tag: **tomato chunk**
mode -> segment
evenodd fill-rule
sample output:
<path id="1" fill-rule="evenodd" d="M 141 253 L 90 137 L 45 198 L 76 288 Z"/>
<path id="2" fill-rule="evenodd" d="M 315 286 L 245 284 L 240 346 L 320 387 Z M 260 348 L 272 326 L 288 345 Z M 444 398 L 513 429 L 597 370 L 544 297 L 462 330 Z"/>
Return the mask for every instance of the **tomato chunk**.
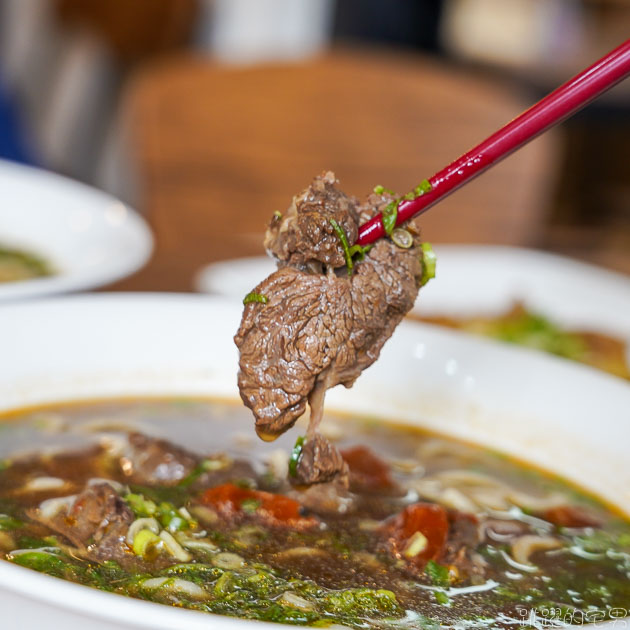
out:
<path id="1" fill-rule="evenodd" d="M 301 515 L 301 504 L 288 497 L 267 492 L 240 487 L 229 482 L 206 490 L 201 497 L 201 502 L 205 505 L 215 509 L 223 518 L 232 519 L 249 515 L 253 518 L 264 521 L 271 526 L 293 527 L 300 529 L 310 528 L 318 524 L 318 520 L 314 517 Z"/>
<path id="2" fill-rule="evenodd" d="M 405 508 L 402 512 L 386 521 L 381 529 L 381 533 L 385 535 L 389 549 L 393 552 L 396 557 L 406 560 L 410 567 L 421 571 L 429 560 L 437 560 L 443 553 L 447 539 L 449 526 L 447 513 L 445 509 L 436 504 L 426 503 L 416 503 Z"/>
<path id="3" fill-rule="evenodd" d="M 391 476 L 390 466 L 374 454 L 372 450 L 364 446 L 356 446 L 341 451 L 341 455 L 348 465 L 350 470 L 350 485 L 353 490 L 363 492 L 373 492 L 377 493 L 388 492 L 397 489 L 397 485 Z"/>
<path id="4" fill-rule="evenodd" d="M 542 518 L 550 522 L 559 527 L 577 528 L 590 527 L 601 527 L 602 523 L 599 518 L 592 514 L 586 509 L 580 506 L 559 506 L 550 508 L 543 512 Z"/>

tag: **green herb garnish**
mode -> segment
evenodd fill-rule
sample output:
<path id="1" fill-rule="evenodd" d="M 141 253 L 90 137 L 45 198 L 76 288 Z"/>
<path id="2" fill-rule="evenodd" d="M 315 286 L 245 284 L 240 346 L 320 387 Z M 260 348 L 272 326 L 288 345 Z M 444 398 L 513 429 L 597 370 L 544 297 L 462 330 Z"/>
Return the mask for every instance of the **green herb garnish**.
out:
<path id="1" fill-rule="evenodd" d="M 411 201 L 419 197 L 432 190 L 432 184 L 425 178 L 421 183 L 408 193 L 389 202 L 382 212 L 382 222 L 384 230 L 387 236 L 390 236 L 396 225 L 398 217 L 398 210 L 399 204 L 403 201 Z M 394 192 L 381 186 L 376 186 L 373 191 L 378 194 L 388 193 L 394 195 Z"/>
<path id="2" fill-rule="evenodd" d="M 441 591 L 435 591 L 434 594 L 435 599 L 438 604 L 442 605 L 446 605 L 450 604 L 450 602 L 449 598 L 445 592 Z"/>
<path id="3" fill-rule="evenodd" d="M 396 195 L 395 194 L 393 190 L 386 188 L 385 187 L 381 185 L 378 185 L 373 188 L 374 193 L 381 195 L 386 194 Z"/>
<path id="4" fill-rule="evenodd" d="M 342 245 L 343 250 L 347 268 L 348 276 L 352 276 L 353 264 L 352 255 L 346 233 L 342 227 L 338 223 L 335 219 L 331 218 L 329 220 L 334 230 Z"/>
<path id="5" fill-rule="evenodd" d="M 262 294 L 257 293 L 253 292 L 249 292 L 243 300 L 243 304 L 247 304 L 255 302 L 264 304 L 268 303 L 268 297 Z"/>
<path id="6" fill-rule="evenodd" d="M 406 200 L 412 200 L 421 196 L 432 190 L 432 186 L 428 179 L 424 179 L 423 181 L 410 192 L 405 195 L 404 198 Z"/>
<path id="7" fill-rule="evenodd" d="M 363 261 L 367 252 L 369 252 L 373 245 L 363 246 L 356 244 L 349 249 L 350 253 L 354 261 L 354 257 L 356 254 L 356 260 L 359 262 Z"/>
<path id="8" fill-rule="evenodd" d="M 423 286 L 431 279 L 435 277 L 436 273 L 436 256 L 430 243 L 426 242 L 421 244 L 422 256 L 422 262 L 423 270 L 421 280 L 421 286 Z"/>
<path id="9" fill-rule="evenodd" d="M 382 212 L 382 222 L 385 233 L 390 236 L 394 228 L 395 228 L 398 214 L 398 208 L 399 200 L 394 200 L 389 203 Z"/>
<path id="10" fill-rule="evenodd" d="M 249 499 L 245 499 L 241 502 L 240 506 L 243 511 L 249 514 L 254 514 L 261 505 L 261 501 L 256 499 L 250 498 Z"/>
<path id="11" fill-rule="evenodd" d="M 292 477 L 296 477 L 297 473 L 297 468 L 299 460 L 300 459 L 304 443 L 305 443 L 305 436 L 299 436 L 296 441 L 294 447 L 290 456 L 288 465 L 289 475 Z"/>
<path id="12" fill-rule="evenodd" d="M 156 503 L 147 499 L 141 494 L 130 493 L 125 495 L 124 499 L 137 517 L 151 517 L 156 513 L 157 507 Z"/>
<path id="13" fill-rule="evenodd" d="M 22 521 L 5 514 L 0 514 L 0 531 L 9 531 L 13 530 L 18 529 L 23 526 Z"/>
<path id="14" fill-rule="evenodd" d="M 450 582 L 449 575 L 449 571 L 447 567 L 439 564 L 430 559 L 425 568 L 425 572 L 431 579 L 433 585 L 441 587 L 449 586 Z"/>

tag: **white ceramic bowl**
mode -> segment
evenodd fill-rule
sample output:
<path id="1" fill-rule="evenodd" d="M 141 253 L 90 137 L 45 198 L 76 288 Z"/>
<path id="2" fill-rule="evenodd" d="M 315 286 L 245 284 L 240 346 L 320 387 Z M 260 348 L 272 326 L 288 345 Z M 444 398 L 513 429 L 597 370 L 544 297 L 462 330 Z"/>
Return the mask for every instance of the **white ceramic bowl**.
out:
<path id="1" fill-rule="evenodd" d="M 132 273 L 144 265 L 152 251 L 153 241 L 150 230 L 144 220 L 126 205 L 110 195 L 66 178 L 44 171 L 0 160 L 0 244 L 30 251 L 49 262 L 55 272 L 52 276 L 0 284 L 0 302 L 87 289 L 109 284 Z"/>
<path id="2" fill-rule="evenodd" d="M 381 358 L 349 391 L 338 387 L 329 394 L 328 407 L 400 420 L 463 437 L 518 456 L 571 479 L 602 496 L 630 515 L 630 472 L 627 449 L 630 439 L 630 384 L 579 365 L 575 365 L 523 349 L 500 346 L 430 326 L 402 324 L 385 348 Z M 205 395 L 237 396 L 235 378 L 237 355 L 231 339 L 240 318 L 241 305 L 216 298 L 197 296 L 95 294 L 7 305 L 0 312 L 0 346 L 4 360 L 0 362 L 0 411 L 38 403 L 126 395 Z M 181 610 L 101 592 L 46 576 L 8 563 L 0 562 L 0 627 L 27 629 L 99 630 L 112 629 L 191 630 L 207 628 L 248 630 L 262 624 Z M 614 628 L 630 627 L 627 622 L 618 620 Z M 7 430 L 0 445 L 6 451 Z"/>

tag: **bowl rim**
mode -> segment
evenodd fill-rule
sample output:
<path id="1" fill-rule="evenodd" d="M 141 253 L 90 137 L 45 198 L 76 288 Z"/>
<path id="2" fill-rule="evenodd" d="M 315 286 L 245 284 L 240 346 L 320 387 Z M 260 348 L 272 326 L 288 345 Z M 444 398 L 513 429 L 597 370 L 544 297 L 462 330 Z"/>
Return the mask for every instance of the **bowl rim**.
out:
<path id="1" fill-rule="evenodd" d="M 107 264 L 96 264 L 85 267 L 76 266 L 49 276 L 0 284 L 0 306 L 24 299 L 34 299 L 104 286 L 126 277 L 142 268 L 151 257 L 154 247 L 153 233 L 144 218 L 129 205 L 112 195 L 95 187 L 45 169 L 0 159 L 0 178 L 9 180 L 13 186 L 29 190 L 31 195 L 40 190 L 43 201 L 52 195 L 55 201 L 52 205 L 49 199 L 47 212 L 54 212 L 57 204 L 63 199 L 65 208 L 80 201 L 81 211 L 99 219 L 111 218 L 107 234 L 116 238 L 124 248 L 114 259 L 107 260 Z M 38 252 L 38 240 L 49 237 L 42 234 L 40 239 L 29 239 L 28 247 Z M 20 207 L 20 214 L 29 208 Z M 21 243 L 16 243 L 16 247 L 20 248 Z"/>

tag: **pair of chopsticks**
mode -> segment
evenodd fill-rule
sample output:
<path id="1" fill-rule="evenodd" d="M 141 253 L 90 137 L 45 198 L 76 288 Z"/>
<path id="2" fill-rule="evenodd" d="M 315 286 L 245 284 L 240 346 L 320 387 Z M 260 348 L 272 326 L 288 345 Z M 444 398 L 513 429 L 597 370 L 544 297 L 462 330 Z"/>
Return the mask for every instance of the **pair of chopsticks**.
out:
<path id="1" fill-rule="evenodd" d="M 625 78 L 630 74 L 630 38 L 592 65 L 555 90 L 475 147 L 428 179 L 430 190 L 414 198 L 400 201 L 397 210 L 396 226 L 420 214 L 536 137 L 569 117 Z M 379 214 L 360 227 L 357 245 L 366 246 L 385 235 L 382 215 Z"/>

